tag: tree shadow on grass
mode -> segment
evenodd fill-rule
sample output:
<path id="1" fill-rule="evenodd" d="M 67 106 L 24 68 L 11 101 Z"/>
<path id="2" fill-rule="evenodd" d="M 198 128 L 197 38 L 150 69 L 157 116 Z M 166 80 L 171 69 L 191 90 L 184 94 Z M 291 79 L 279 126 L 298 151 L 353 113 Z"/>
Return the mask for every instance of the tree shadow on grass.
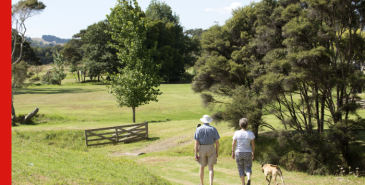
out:
<path id="1" fill-rule="evenodd" d="M 171 121 L 171 119 L 168 119 L 164 120 L 156 120 L 146 121 L 149 123 L 153 123 L 166 122 Z"/>
<path id="2" fill-rule="evenodd" d="M 160 137 L 150 137 L 146 140 L 149 141 L 155 141 L 160 139 Z"/>
<path id="3" fill-rule="evenodd" d="M 14 95 L 27 94 L 56 94 L 73 93 L 81 93 L 96 92 L 101 90 L 86 89 L 84 88 L 27 88 L 29 89 L 20 90 L 15 93 L 14 94 Z"/>

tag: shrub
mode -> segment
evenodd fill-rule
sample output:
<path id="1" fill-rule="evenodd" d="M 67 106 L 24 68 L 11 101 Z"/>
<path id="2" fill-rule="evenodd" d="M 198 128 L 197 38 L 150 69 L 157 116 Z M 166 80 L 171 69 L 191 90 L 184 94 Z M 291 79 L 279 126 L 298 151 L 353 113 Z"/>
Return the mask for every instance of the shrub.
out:
<path id="1" fill-rule="evenodd" d="M 187 82 L 191 83 L 195 75 L 193 74 L 191 74 L 186 72 L 180 77 L 182 77 L 181 80 L 183 82 Z"/>
<path id="2" fill-rule="evenodd" d="M 52 84 L 59 85 L 59 81 L 54 79 L 51 74 L 47 74 L 43 76 L 42 77 L 42 84 Z"/>
<path id="3" fill-rule="evenodd" d="M 40 78 L 38 77 L 33 77 L 35 78 L 32 78 L 28 81 L 32 82 L 35 82 L 40 81 Z"/>
<path id="4" fill-rule="evenodd" d="M 27 77 L 30 78 L 35 75 L 34 72 L 32 72 L 32 71 L 28 73 Z"/>

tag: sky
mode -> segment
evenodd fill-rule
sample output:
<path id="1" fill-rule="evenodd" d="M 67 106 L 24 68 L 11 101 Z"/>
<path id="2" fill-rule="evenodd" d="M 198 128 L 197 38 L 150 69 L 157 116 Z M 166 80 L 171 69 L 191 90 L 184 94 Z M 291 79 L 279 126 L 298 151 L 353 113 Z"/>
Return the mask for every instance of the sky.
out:
<path id="1" fill-rule="evenodd" d="M 107 14 L 111 12 L 110 8 L 114 7 L 118 0 L 40 0 L 47 6 L 44 11 L 30 18 L 25 22 L 27 29 L 26 36 L 34 38 L 35 37 L 42 37 L 42 35 L 53 35 L 60 38 L 72 38 L 73 35 L 93 24 L 105 19 Z M 159 1 L 164 2 L 170 6 L 173 12 L 180 16 L 180 24 L 186 29 L 193 29 L 198 28 L 207 29 L 212 26 L 217 22 L 219 25 L 223 25 L 227 19 L 231 18 L 231 9 L 248 5 L 252 2 L 259 2 L 259 0 L 164 0 Z M 146 10 L 151 0 L 138 0 L 138 3 L 144 12 Z M 12 4 L 16 3 L 20 0 L 12 0 Z"/>

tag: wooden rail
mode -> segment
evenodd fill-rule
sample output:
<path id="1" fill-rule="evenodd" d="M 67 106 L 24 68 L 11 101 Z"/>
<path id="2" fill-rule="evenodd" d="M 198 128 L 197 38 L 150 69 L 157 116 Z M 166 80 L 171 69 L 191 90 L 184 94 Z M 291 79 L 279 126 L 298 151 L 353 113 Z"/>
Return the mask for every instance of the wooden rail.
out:
<path id="1" fill-rule="evenodd" d="M 86 146 L 92 146 L 108 144 L 114 144 L 122 142 L 124 143 L 136 141 L 143 140 L 148 138 L 148 122 L 147 122 L 142 123 L 129 125 L 126 125 L 111 127 L 92 129 L 85 130 L 85 138 Z"/>

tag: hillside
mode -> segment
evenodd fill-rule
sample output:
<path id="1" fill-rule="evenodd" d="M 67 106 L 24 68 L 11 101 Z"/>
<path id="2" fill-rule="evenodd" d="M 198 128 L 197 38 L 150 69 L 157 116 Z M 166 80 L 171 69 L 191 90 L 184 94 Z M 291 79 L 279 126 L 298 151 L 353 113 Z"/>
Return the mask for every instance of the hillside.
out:
<path id="1" fill-rule="evenodd" d="M 35 47 L 50 46 L 58 45 L 62 45 L 65 43 L 56 43 L 56 41 L 49 42 L 44 40 L 44 39 L 38 37 L 34 37 L 32 38 L 31 39 L 32 43 L 31 46 Z"/>

